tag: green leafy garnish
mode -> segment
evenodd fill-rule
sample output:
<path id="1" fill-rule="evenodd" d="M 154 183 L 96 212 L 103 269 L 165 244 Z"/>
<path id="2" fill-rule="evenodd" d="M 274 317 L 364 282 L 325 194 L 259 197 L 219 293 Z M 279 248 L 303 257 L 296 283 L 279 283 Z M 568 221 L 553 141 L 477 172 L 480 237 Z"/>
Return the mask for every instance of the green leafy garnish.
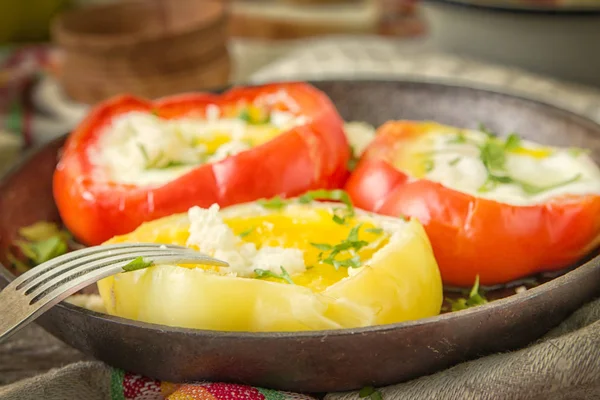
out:
<path id="1" fill-rule="evenodd" d="M 259 269 L 254 269 L 255 274 L 257 278 L 274 278 L 284 280 L 290 284 L 295 284 L 288 273 L 283 266 L 280 266 L 281 271 L 282 273 L 281 274 L 277 274 L 269 270 Z"/>
<path id="2" fill-rule="evenodd" d="M 520 147 L 521 145 L 521 139 L 517 134 L 513 133 L 511 133 L 507 138 L 504 146 L 506 150 L 514 150 Z"/>
<path id="3" fill-rule="evenodd" d="M 334 213 L 334 214 L 332 218 L 334 222 L 341 225 L 345 224 L 345 218 Z"/>
<path id="4" fill-rule="evenodd" d="M 534 195 L 561 187 L 577 181 L 581 178 L 582 174 L 578 174 L 570 178 L 565 180 L 557 183 L 545 186 L 538 186 L 528 183 L 520 181 L 516 182 L 520 185 L 524 192 L 530 195 Z"/>
<path id="5" fill-rule="evenodd" d="M 249 235 L 254 231 L 255 227 L 252 227 L 242 232 L 238 235 L 240 238 L 244 238 Z"/>
<path id="6" fill-rule="evenodd" d="M 346 205 L 348 209 L 354 211 L 354 207 L 351 201 L 350 197 L 346 191 L 338 189 L 334 190 L 329 190 L 321 189 L 307 192 L 303 195 L 299 197 L 299 202 L 305 204 L 309 203 L 315 200 L 320 199 L 325 200 L 340 201 Z"/>
<path id="7" fill-rule="evenodd" d="M 514 184 L 519 186 L 527 195 L 534 195 L 572 183 L 580 179 L 580 174 L 566 180 L 550 185 L 544 186 L 540 186 L 521 181 L 506 174 L 505 164 L 506 162 L 506 151 L 515 149 L 519 147 L 521 143 L 519 136 L 515 134 L 510 134 L 504 143 L 493 137 L 489 137 L 480 147 L 480 158 L 486 169 L 488 174 L 487 181 L 477 190 L 480 192 L 486 192 L 495 188 L 497 184 Z"/>
<path id="8" fill-rule="evenodd" d="M 457 164 L 460 160 L 460 157 L 457 157 L 455 158 L 451 160 L 450 160 L 448 164 L 451 166 L 453 166 Z"/>
<path id="9" fill-rule="evenodd" d="M 411 219 L 408 216 L 401 214 L 397 217 L 399 218 L 406 222 L 407 222 Z"/>
<path id="10" fill-rule="evenodd" d="M 497 135 L 497 134 L 488 128 L 483 123 L 479 123 L 478 128 L 480 131 L 484 133 L 490 137 L 496 137 Z"/>
<path id="11" fill-rule="evenodd" d="M 12 266 L 19 271 L 23 272 L 37 265 L 64 254 L 68 251 L 71 235 L 65 230 L 59 228 L 57 224 L 45 221 L 41 221 L 32 225 L 19 229 L 19 234 L 22 239 L 17 239 L 12 243 L 27 260 L 23 260 L 9 251 L 7 257 Z"/>
<path id="12" fill-rule="evenodd" d="M 332 245 L 325 243 L 309 243 L 314 247 L 321 251 L 319 255 L 319 261 L 335 266 L 336 271 L 340 267 L 349 267 L 356 268 L 360 267 L 360 258 L 356 255 L 346 259 L 341 260 L 337 258 L 340 253 L 351 250 L 357 252 L 369 243 L 363 240 L 359 240 L 358 235 L 359 230 L 362 224 L 358 224 L 351 229 L 346 239 L 336 245 Z M 324 253 L 330 253 L 326 255 L 326 257 Z"/>
<path id="13" fill-rule="evenodd" d="M 455 300 L 449 299 L 445 299 L 450 303 L 451 311 L 457 311 L 484 304 L 488 303 L 488 301 L 480 291 L 479 286 L 479 275 L 477 275 L 474 284 L 469 293 L 469 298 L 459 298 Z"/>
<path id="14" fill-rule="evenodd" d="M 349 144 L 350 153 L 350 157 L 347 164 L 347 167 L 349 171 L 353 171 L 356 167 L 358 163 L 359 159 L 355 153 L 354 148 L 350 145 Z"/>
<path id="15" fill-rule="evenodd" d="M 180 161 L 174 160 L 166 161 L 164 154 L 162 151 L 153 159 L 150 159 L 146 148 L 142 145 L 138 143 L 138 147 L 144 158 L 145 162 L 145 170 L 153 170 L 166 169 L 174 167 L 189 165 L 191 164 Z"/>
<path id="16" fill-rule="evenodd" d="M 139 144 L 138 143 L 138 147 L 143 156 L 146 163 L 147 164 L 151 163 L 150 162 L 150 159 L 146 149 L 143 145 Z"/>
<path id="17" fill-rule="evenodd" d="M 286 201 L 279 196 L 276 196 L 270 199 L 264 199 L 258 200 L 258 204 L 265 208 L 270 209 L 280 209 L 286 206 L 287 205 L 287 201 Z"/>
<path id="18" fill-rule="evenodd" d="M 574 148 L 569 148 L 568 151 L 569 155 L 573 157 L 578 157 L 582 155 L 583 154 L 587 154 L 591 151 L 588 149 L 577 148 L 573 147 Z"/>
<path id="19" fill-rule="evenodd" d="M 145 261 L 141 256 L 136 258 L 121 268 L 126 272 L 129 272 L 138 270 L 150 267 L 155 264 L 151 261 Z"/>
<path id="20" fill-rule="evenodd" d="M 431 159 L 426 159 L 424 162 L 424 168 L 426 172 L 430 172 L 433 170 L 434 166 L 434 161 Z"/>
<path id="21" fill-rule="evenodd" d="M 316 190 L 307 192 L 298 199 L 300 203 L 305 204 L 309 203 L 318 199 L 323 200 L 339 201 L 346 205 L 346 209 L 343 215 L 334 214 L 333 221 L 339 224 L 343 224 L 346 222 L 346 218 L 353 217 L 355 213 L 353 204 L 347 192 L 339 189 L 331 190 L 319 189 L 321 190 Z"/>
<path id="22" fill-rule="evenodd" d="M 452 139 L 447 142 L 450 144 L 462 144 L 467 142 L 467 139 L 464 133 L 462 132 L 460 132 Z"/>
<path id="23" fill-rule="evenodd" d="M 270 115 L 267 113 L 264 119 L 260 120 L 256 120 L 252 118 L 248 109 L 244 108 L 245 109 L 242 109 L 238 115 L 238 118 L 242 120 L 251 125 L 257 125 L 266 124 L 270 122 Z"/>
<path id="24" fill-rule="evenodd" d="M 150 112 L 152 115 L 157 116 L 159 115 L 158 110 L 156 109 L 152 109 Z"/>
<path id="25" fill-rule="evenodd" d="M 367 398 L 371 400 L 383 400 L 383 397 L 381 393 L 373 387 L 371 386 L 366 386 L 368 387 L 363 387 L 359 392 L 359 397 L 362 398 Z"/>
<path id="26" fill-rule="evenodd" d="M 381 228 L 367 228 L 369 229 L 365 229 L 365 232 L 373 233 L 378 235 L 383 233 L 383 229 Z"/>

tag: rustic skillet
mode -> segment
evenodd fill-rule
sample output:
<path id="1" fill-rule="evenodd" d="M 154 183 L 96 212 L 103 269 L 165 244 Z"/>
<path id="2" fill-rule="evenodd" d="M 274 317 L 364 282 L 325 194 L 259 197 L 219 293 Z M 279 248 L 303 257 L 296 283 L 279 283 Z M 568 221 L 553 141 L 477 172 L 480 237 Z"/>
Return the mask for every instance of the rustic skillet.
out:
<path id="1" fill-rule="evenodd" d="M 562 276 L 526 292 L 505 298 L 477 308 L 412 322 L 359 329 L 295 333 L 236 333 L 170 328 L 100 314 L 67 304 L 57 306 L 39 319 L 39 324 L 66 343 L 113 366 L 167 381 L 209 380 L 237 382 L 295 391 L 320 392 L 354 389 L 367 385 L 385 385 L 432 373 L 464 360 L 525 345 L 542 335 L 585 302 L 600 294 L 600 259 L 595 257 Z M 389 119 L 433 119 L 440 122 L 462 126 L 475 126 L 479 121 L 500 132 L 518 132 L 528 138 L 555 145 L 569 145 L 590 148 L 597 162 L 600 155 L 600 126 L 570 113 L 544 104 L 490 91 L 426 82 L 378 81 L 322 81 L 314 84 L 329 94 L 345 119 L 380 124 Z M 0 182 L 0 261 L 6 262 L 5 253 L 18 228 L 43 219 L 59 221 L 51 193 L 51 177 L 64 137 L 49 144 L 25 159 Z M 8 270 L 0 265 L 0 285 L 14 277 Z"/>

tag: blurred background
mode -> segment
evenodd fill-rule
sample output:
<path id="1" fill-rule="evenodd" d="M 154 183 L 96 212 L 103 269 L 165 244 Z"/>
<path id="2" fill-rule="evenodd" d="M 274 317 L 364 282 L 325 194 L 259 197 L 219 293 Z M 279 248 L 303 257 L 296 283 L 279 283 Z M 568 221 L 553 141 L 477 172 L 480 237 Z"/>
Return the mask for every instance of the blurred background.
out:
<path id="1" fill-rule="evenodd" d="M 0 2 L 0 168 L 10 163 L 23 148 L 44 142 L 67 132 L 84 116 L 90 105 L 119 93 L 129 93 L 154 98 L 180 92 L 215 88 L 230 84 L 292 79 L 387 79 L 391 78 L 448 80 L 513 91 L 567 108 L 600 120 L 600 0 L 181 0 L 29 0 Z"/>

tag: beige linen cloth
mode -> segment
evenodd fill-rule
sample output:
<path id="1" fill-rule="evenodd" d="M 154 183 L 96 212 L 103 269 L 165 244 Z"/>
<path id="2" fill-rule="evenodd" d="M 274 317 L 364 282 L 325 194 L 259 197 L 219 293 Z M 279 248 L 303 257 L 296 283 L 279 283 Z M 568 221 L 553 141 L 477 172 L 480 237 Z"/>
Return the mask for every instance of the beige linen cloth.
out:
<path id="1" fill-rule="evenodd" d="M 379 389 L 383 399 L 409 400 L 414 399 L 462 400 L 506 399 L 559 400 L 600 399 L 600 298 L 584 306 L 543 338 L 527 347 L 517 351 L 494 355 L 461 364 L 444 371 L 407 382 Z M 334 38 L 291 46 L 281 46 L 277 48 L 279 60 L 274 63 L 267 63 L 268 55 L 261 53 L 265 60 L 255 61 L 255 64 L 268 64 L 256 73 L 238 70 L 237 79 L 258 82 L 273 80 L 363 76 L 376 77 L 446 78 L 458 81 L 500 87 L 564 107 L 600 122 L 600 91 L 546 79 L 517 70 L 479 63 L 448 55 L 422 52 L 408 45 L 400 45 L 392 41 L 363 38 Z M 122 398 L 115 395 L 110 368 L 99 362 L 86 362 L 75 364 L 0 388 L 0 400 L 41 399 L 53 400 L 72 399 L 100 400 Z M 347 400 L 360 398 L 358 392 L 348 393 L 332 393 L 325 396 L 326 400 Z M 251 51 L 235 45 L 234 52 L 241 59 Z M 148 396 L 135 398 L 148 400 L 161 398 Z"/>
<path id="2" fill-rule="evenodd" d="M 443 400 L 577 400 L 600 399 L 600 299 L 587 304 L 537 342 L 526 348 L 514 352 L 494 355 L 461 364 L 444 371 L 408 382 L 379 389 L 383 399 L 406 400 L 428 399 Z M 71 365 L 36 377 L 24 380 L 0 389 L 0 400 L 44 399 L 49 400 L 85 399 L 90 400 L 110 400 L 118 398 L 111 391 L 111 372 L 109 368 L 100 362 L 85 362 Z M 328 394 L 324 400 L 352 400 L 361 398 L 357 392 Z M 136 400 L 151 400 L 163 397 L 135 397 Z"/>

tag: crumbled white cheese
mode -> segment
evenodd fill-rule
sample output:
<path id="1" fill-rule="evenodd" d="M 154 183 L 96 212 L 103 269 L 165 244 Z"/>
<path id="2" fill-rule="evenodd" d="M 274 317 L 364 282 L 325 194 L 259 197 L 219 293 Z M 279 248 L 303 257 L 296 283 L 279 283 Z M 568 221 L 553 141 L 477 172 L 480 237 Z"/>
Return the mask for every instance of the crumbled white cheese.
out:
<path id="1" fill-rule="evenodd" d="M 264 246 L 259 249 L 253 261 L 253 267 L 265 270 L 269 270 L 276 273 L 281 273 L 281 266 L 291 275 L 301 273 L 305 271 L 306 267 L 304 263 L 303 252 L 298 249 Z"/>
<path id="2" fill-rule="evenodd" d="M 163 119 L 146 112 L 129 112 L 115 117 L 100 135 L 97 144 L 89 149 L 89 157 L 96 166 L 102 167 L 100 177 L 106 176 L 113 181 L 126 184 L 147 185 L 163 184 L 178 178 L 204 162 L 215 162 L 251 148 L 251 144 L 245 140 L 249 131 L 247 122 L 238 118 L 221 118 L 219 106 L 209 105 L 206 110 L 206 119 L 188 117 L 176 119 Z M 294 126 L 305 122 L 305 118 L 288 112 L 273 110 L 270 116 L 275 127 L 282 130 L 288 130 Z M 229 136 L 229 140 L 218 148 L 214 154 L 209 153 L 207 147 L 203 142 L 209 142 L 223 135 Z"/>
<path id="3" fill-rule="evenodd" d="M 306 270 L 302 251 L 298 249 L 264 246 L 258 250 L 253 243 L 246 243 L 236 235 L 222 219 L 218 205 L 214 204 L 209 208 L 192 207 L 187 213 L 190 221 L 189 236 L 187 246 L 196 246 L 200 252 L 205 253 L 228 263 L 229 268 L 223 268 L 223 272 L 232 273 L 246 277 L 253 276 L 255 269 L 269 270 L 276 273 L 281 273 L 281 266 L 291 275 L 301 273 Z"/>
<path id="4" fill-rule="evenodd" d="M 483 162 L 478 145 L 483 144 L 487 138 L 486 133 L 465 130 L 461 133 L 469 140 L 464 143 L 456 143 L 453 135 L 434 132 L 428 138 L 432 143 L 419 148 L 419 152 L 430 152 L 431 169 L 425 175 L 427 179 L 440 183 L 447 187 L 475 196 L 519 206 L 526 206 L 545 202 L 560 196 L 594 194 L 600 193 L 600 170 L 588 155 L 573 156 L 568 149 L 552 148 L 546 156 L 532 156 L 524 152 L 506 152 L 504 170 L 500 171 L 500 175 L 506 175 L 525 183 L 550 189 L 531 194 L 524 191 L 520 185 L 512 183 L 495 184 L 481 191 L 488 181 L 488 172 Z M 544 146 L 522 139 L 521 148 L 531 152 L 543 150 Z M 575 177 L 579 178 L 574 181 L 563 185 L 559 182 L 567 182 Z"/>

